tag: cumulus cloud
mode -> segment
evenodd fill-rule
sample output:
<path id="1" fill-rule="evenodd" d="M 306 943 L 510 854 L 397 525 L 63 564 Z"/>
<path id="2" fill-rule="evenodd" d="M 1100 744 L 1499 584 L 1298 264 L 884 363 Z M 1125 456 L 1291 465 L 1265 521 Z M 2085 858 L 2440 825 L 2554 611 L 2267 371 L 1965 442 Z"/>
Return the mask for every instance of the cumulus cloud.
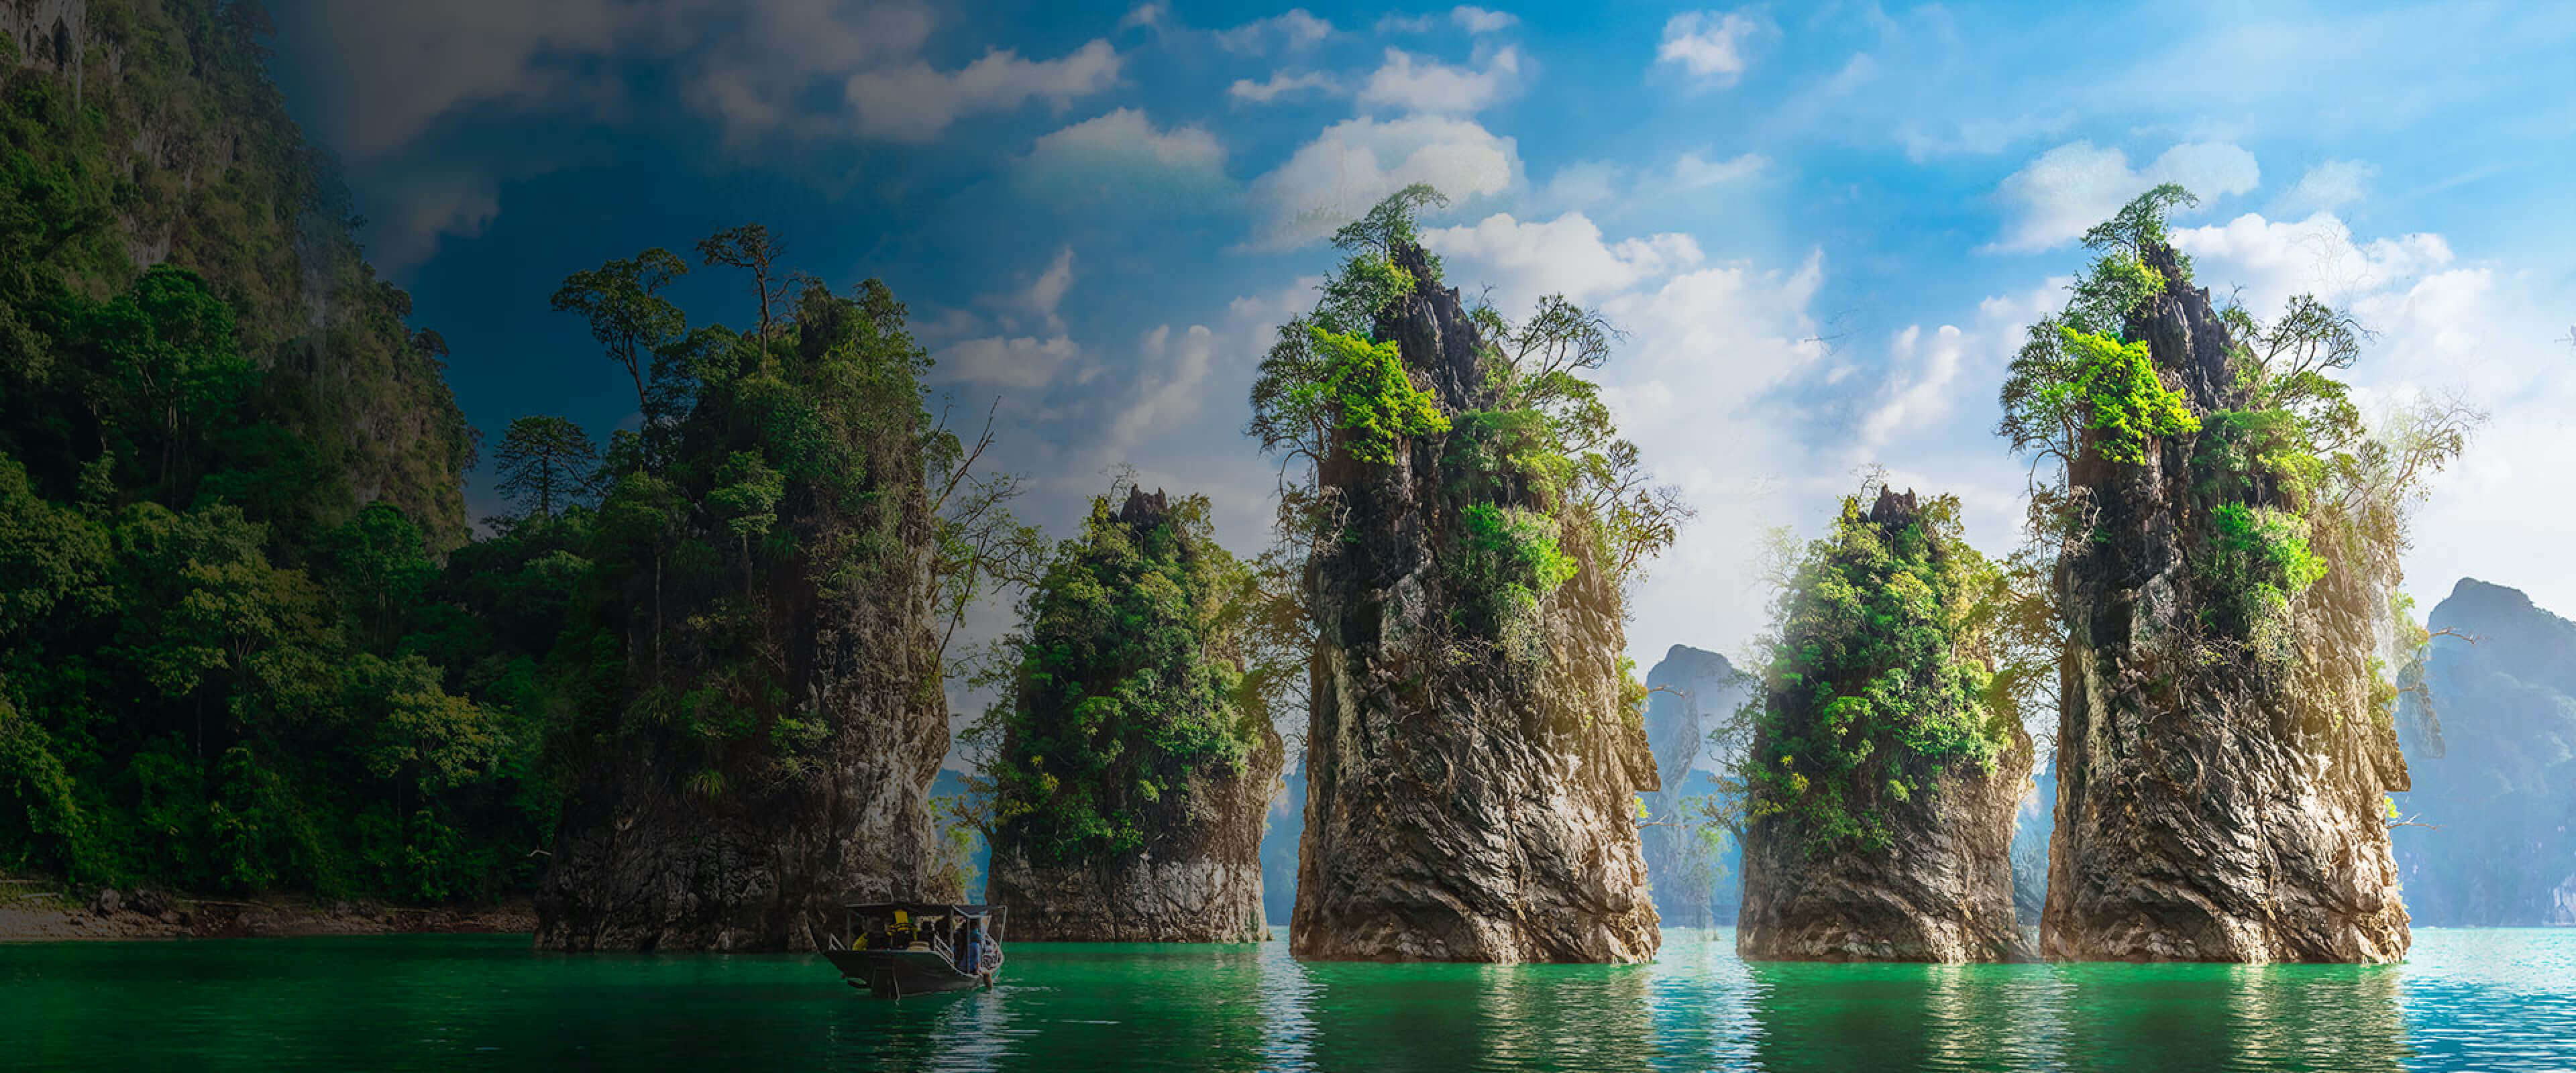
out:
<path id="1" fill-rule="evenodd" d="M 1141 110 L 1122 108 L 1039 137 L 1015 175 L 1023 192 L 1031 199 L 1086 206 L 1149 197 L 1158 209 L 1210 208 L 1225 198 L 1232 187 L 1224 173 L 1227 151 L 1211 131 L 1194 125 L 1158 129 Z"/>
<path id="2" fill-rule="evenodd" d="M 1499 48 L 1483 58 L 1483 69 L 1447 65 L 1391 47 L 1385 50 L 1384 61 L 1360 90 L 1359 99 L 1363 105 L 1406 111 L 1451 114 L 1473 113 L 1491 105 L 1519 88 L 1523 60 L 1516 46 Z"/>
<path id="3" fill-rule="evenodd" d="M 1478 35 L 1494 33 L 1510 28 L 1518 23 L 1518 17 L 1510 13 L 1490 10 L 1473 6 L 1462 5 L 1452 9 L 1451 16 L 1456 25 L 1469 33 Z"/>
<path id="4" fill-rule="evenodd" d="M 1519 182 L 1521 167 L 1514 139 L 1495 135 L 1470 119 L 1417 115 L 1386 121 L 1364 116 L 1335 124 L 1252 184 L 1253 197 L 1269 209 L 1269 219 L 1254 244 L 1271 248 L 1293 247 L 1329 236 L 1334 229 L 1397 190 L 1414 183 L 1427 183 L 1459 202 L 1502 193 Z"/>
<path id="5" fill-rule="evenodd" d="M 2205 201 L 2249 192 L 2259 184 L 2259 170 L 2252 154 L 2230 143 L 2184 143 L 2168 149 L 2145 168 L 2132 170 L 2122 150 L 2096 147 L 2090 141 L 2078 141 L 2052 149 L 2004 180 L 1997 194 L 2006 211 L 2005 231 L 1988 249 L 2029 253 L 2069 243 L 2144 191 L 2164 182 L 2180 183 Z"/>
<path id="6" fill-rule="evenodd" d="M 1228 92 L 1233 99 L 1256 104 L 1267 104 L 1282 97 L 1311 92 L 1329 94 L 1341 92 L 1341 87 L 1330 75 L 1317 71 L 1300 71 L 1280 70 L 1261 82 L 1238 78 L 1230 86 Z"/>
<path id="7" fill-rule="evenodd" d="M 1496 214 L 1474 224 L 1423 230 L 1424 247 L 1468 268 L 1479 285 L 1492 284 L 1504 309 L 1524 309 L 1542 294 L 1561 293 L 1580 304 L 1701 263 L 1705 256 L 1695 240 L 1686 234 L 1668 233 L 1607 243 L 1599 227 L 1581 212 L 1569 212 L 1549 221 L 1521 221 L 1508 214 Z"/>
<path id="8" fill-rule="evenodd" d="M 2194 256 L 2197 275 L 2215 288 L 2242 284 L 2244 302 L 2259 316 L 2274 316 L 2291 295 L 2306 292 L 2345 309 L 2376 334 L 2347 376 L 2367 417 L 2381 419 L 2418 400 L 2454 397 L 2491 415 L 2459 462 L 2433 481 L 2431 494 L 2414 516 L 2412 545 L 2405 558 L 2409 590 L 2428 608 L 2465 575 L 2525 589 L 2544 607 L 2576 608 L 2576 576 L 2563 569 L 2565 535 L 2576 530 L 2576 506 L 2533 491 L 2563 484 L 2563 460 L 2576 456 L 2576 427 L 2564 418 L 2576 405 L 2564 310 L 2576 306 L 2569 285 L 2458 258 L 2442 235 L 2423 233 L 2361 239 L 2332 214 L 2318 213 L 2295 223 L 2246 214 L 2221 225 L 2176 230 L 2174 244 Z"/>
<path id="9" fill-rule="evenodd" d="M 1721 87 L 1735 84 L 1747 68 L 1746 45 L 1762 24 L 1739 12 L 1691 11 L 1673 15 L 1665 24 L 1655 63 L 1674 66 L 1702 84 Z"/>
<path id="10" fill-rule="evenodd" d="M 2454 253 L 2439 234 L 2421 233 L 2358 242 L 2341 219 L 2322 211 L 2300 221 L 2279 221 L 2249 212 L 2223 224 L 2174 230 L 2172 238 L 2176 248 L 2194 257 L 2196 274 L 2202 283 L 2221 289 L 2244 288 L 2242 299 L 2258 317 L 2270 318 L 2296 293 L 2312 293 L 2327 303 L 2341 305 L 2404 285 L 2453 264 Z"/>
<path id="11" fill-rule="evenodd" d="M 308 29 L 289 38 L 316 41 L 315 59 L 344 88 L 325 97 L 325 119 L 338 145 L 361 161 L 410 143 L 442 116 L 481 105 L 527 109 L 574 108 L 611 115 L 626 107 L 624 83 L 610 71 L 616 61 L 651 61 L 665 69 L 691 107 L 724 122 L 728 138 L 738 140 L 789 130 L 800 136 L 851 135 L 915 140 L 934 135 L 957 116 L 1008 108 L 1030 99 L 1061 100 L 1098 91 L 1116 79 L 1118 56 L 1097 40 L 1063 57 L 1037 61 L 998 51 L 959 71 L 936 71 L 920 55 L 938 21 L 934 6 L 915 0 L 566 0 L 537 4 L 500 0 L 458 0 L 434 4 L 361 0 L 298 7 Z M 857 121 L 814 104 L 834 87 Z M 1160 18 L 1159 4 L 1135 9 L 1122 27 Z"/>
<path id="12" fill-rule="evenodd" d="M 2360 201 L 2377 175 L 2377 166 L 2365 162 L 2329 159 L 2311 167 L 2272 209 L 2277 213 L 2308 211 L 2333 212 Z"/>
<path id="13" fill-rule="evenodd" d="M 397 276 L 429 259 L 446 237 L 476 237 L 499 213 L 497 184 L 487 175 L 468 173 L 421 175 L 399 185 L 391 197 L 395 211 L 372 222 L 375 239 L 369 260 L 383 273 Z"/>
<path id="14" fill-rule="evenodd" d="M 1063 107 L 1073 99 L 1106 90 L 1117 81 L 1122 60 L 1106 40 L 1095 39 L 1074 52 L 1052 60 L 1030 61 L 1007 49 L 994 49 L 961 70 L 942 72 L 921 61 L 850 76 L 845 94 L 854 111 L 857 128 L 863 135 L 897 141 L 926 141 L 937 137 L 961 116 L 1012 109 L 1036 98 Z"/>
<path id="15" fill-rule="evenodd" d="M 1176 335 L 1167 323 L 1145 333 L 1138 348 L 1142 364 L 1137 383 L 1151 385 L 1141 398 L 1123 407 L 1102 449 L 1110 456 L 1122 458 L 1152 431 L 1175 426 L 1195 415 L 1207 393 L 1203 389 L 1213 366 L 1216 347 L 1216 336 L 1207 326 L 1193 325 Z"/>
<path id="16" fill-rule="evenodd" d="M 1152 2 L 1136 5 L 1119 21 L 1118 28 L 1122 30 L 1132 28 L 1160 26 L 1169 13 L 1167 5 L 1159 2 Z"/>
<path id="17" fill-rule="evenodd" d="M 1033 337 L 987 337 L 964 340 L 933 351 L 934 375 L 939 380 L 960 380 L 993 387 L 1025 389 L 1041 388 L 1054 381 L 1058 373 L 1079 358 L 1082 350 L 1064 334 L 1041 339 Z"/>
<path id="18" fill-rule="evenodd" d="M 1676 640 L 1730 650 L 1763 626 L 1764 608 L 1756 550 L 1766 527 L 1796 520 L 1809 466 L 1793 416 L 1776 402 L 1777 391 L 1825 359 L 1809 309 L 1823 278 L 1821 257 L 1811 256 L 1791 271 L 1765 270 L 1745 261 L 1708 265 L 1605 298 L 1597 308 L 1629 335 L 1602 373 L 1605 400 L 1658 479 L 1675 485 L 1701 514 L 1649 569 L 1653 580 L 1633 601 L 1632 654 L 1646 659 Z"/>
<path id="19" fill-rule="evenodd" d="M 1567 209 L 1582 209 L 1604 204 L 1616 197 L 1628 174 L 1626 168 L 1607 160 L 1584 160 L 1570 163 L 1559 168 L 1537 193 L 1536 202 L 1546 206 Z"/>
<path id="20" fill-rule="evenodd" d="M 1315 16 L 1302 8 L 1294 8 L 1280 15 L 1253 21 L 1216 34 L 1215 39 L 1221 48 L 1235 53 L 1258 54 L 1275 48 L 1291 51 L 1299 51 L 1313 47 L 1331 36 L 1333 28 L 1329 21 Z"/>
<path id="21" fill-rule="evenodd" d="M 1653 581 L 1633 596 L 1632 655 L 1648 659 L 1675 640 L 1730 649 L 1760 627 L 1763 610 L 1755 553 L 1764 528 L 1785 521 L 1783 485 L 1803 489 L 1813 462 L 1798 415 L 1779 402 L 1781 390 L 1816 371 L 1827 355 L 1809 311 L 1824 276 L 1820 255 L 1781 271 L 1741 260 L 1713 262 L 1693 236 L 1669 232 L 1612 239 L 1581 212 L 1541 222 L 1495 213 L 1473 224 L 1424 230 L 1425 244 L 1443 255 L 1450 281 L 1472 292 L 1489 284 L 1504 315 L 1519 317 L 1544 293 L 1565 293 L 1626 332 L 1598 377 L 1623 433 L 1637 443 L 1658 480 L 1677 485 L 1701 515 L 1650 568 Z"/>

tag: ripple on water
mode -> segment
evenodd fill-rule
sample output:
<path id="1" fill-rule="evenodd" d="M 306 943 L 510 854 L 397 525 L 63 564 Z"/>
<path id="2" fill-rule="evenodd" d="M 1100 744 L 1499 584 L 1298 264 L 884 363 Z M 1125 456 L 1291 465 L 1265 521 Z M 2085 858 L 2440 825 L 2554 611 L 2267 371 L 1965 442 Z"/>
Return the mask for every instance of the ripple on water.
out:
<path id="1" fill-rule="evenodd" d="M 1238 946 L 1016 944 L 1003 983 L 992 991 L 875 1002 L 843 987 L 818 957 L 785 955 L 548 955 L 528 952 L 524 939 L 434 936 L 0 947 L 0 1067 L 47 1069 L 591 1069 L 1047 1070 L 1741 1070 L 2470 1071 L 2576 1069 L 2576 931 L 2422 931 L 2405 966 L 2044 965 L 1994 966 L 1745 965 L 1726 930 L 1670 932 L 1659 961 L 1642 967 L 1300 964 L 1278 943 Z"/>

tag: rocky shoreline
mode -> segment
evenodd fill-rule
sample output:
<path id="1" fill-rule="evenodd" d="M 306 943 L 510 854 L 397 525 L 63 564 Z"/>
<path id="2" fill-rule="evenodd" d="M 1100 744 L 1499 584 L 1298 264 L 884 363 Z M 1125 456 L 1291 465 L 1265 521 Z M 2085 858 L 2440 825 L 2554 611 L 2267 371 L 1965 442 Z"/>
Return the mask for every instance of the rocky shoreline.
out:
<path id="1" fill-rule="evenodd" d="M 0 942 L 98 941 L 437 933 L 531 934 L 537 926 L 533 907 L 523 900 L 483 906 L 400 906 L 370 901 L 275 898 L 236 900 L 186 897 L 148 889 L 102 889 L 85 900 L 68 896 L 56 882 L 40 879 L 0 879 Z"/>

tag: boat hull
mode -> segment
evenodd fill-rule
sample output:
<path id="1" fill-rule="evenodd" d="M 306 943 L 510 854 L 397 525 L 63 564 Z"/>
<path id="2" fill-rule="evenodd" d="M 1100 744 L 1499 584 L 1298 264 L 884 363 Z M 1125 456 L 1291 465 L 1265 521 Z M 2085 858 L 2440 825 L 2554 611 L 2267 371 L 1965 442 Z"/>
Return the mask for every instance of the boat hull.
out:
<path id="1" fill-rule="evenodd" d="M 873 996 L 895 998 L 911 995 L 968 990 L 990 986 L 991 973 L 970 974 L 959 971 L 942 956 L 927 950 L 831 950 L 823 953 L 853 987 L 865 987 Z"/>

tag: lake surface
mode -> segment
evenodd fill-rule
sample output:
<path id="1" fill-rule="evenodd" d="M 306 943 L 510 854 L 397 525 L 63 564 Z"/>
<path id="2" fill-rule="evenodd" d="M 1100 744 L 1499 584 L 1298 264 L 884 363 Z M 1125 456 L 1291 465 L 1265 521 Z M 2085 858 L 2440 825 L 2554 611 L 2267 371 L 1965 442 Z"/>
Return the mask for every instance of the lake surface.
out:
<path id="1" fill-rule="evenodd" d="M 1257 946 L 1012 945 L 1003 983 L 993 991 L 878 1001 L 845 987 L 821 958 L 795 955 L 555 955 L 530 953 L 525 937 L 447 936 L 0 945 L 0 1068 L 258 1070 L 1215 1070 L 2320 1070 L 2576 1070 L 2576 931 L 2419 930 L 2410 963 L 2389 967 L 2036 965 L 1975 967 L 1744 965 L 1726 932 L 1670 932 L 1658 963 L 1629 967 L 1298 964 L 1278 941 Z"/>

